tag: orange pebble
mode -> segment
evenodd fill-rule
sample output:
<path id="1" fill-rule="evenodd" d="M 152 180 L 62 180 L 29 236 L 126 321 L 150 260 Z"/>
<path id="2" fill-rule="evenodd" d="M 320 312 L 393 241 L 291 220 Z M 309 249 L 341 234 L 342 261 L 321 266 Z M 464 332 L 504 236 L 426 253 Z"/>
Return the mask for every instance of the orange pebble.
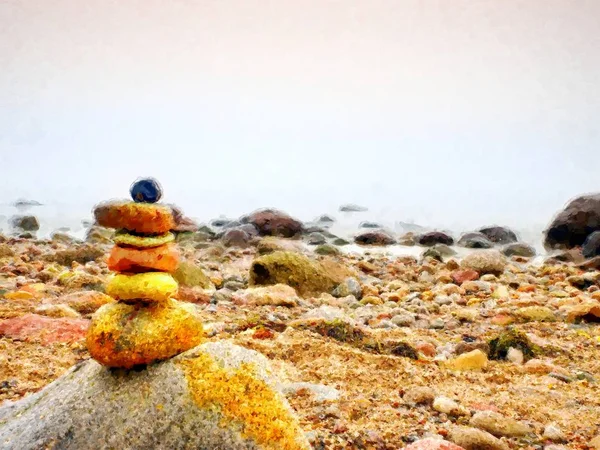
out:
<path id="1" fill-rule="evenodd" d="M 109 270 L 117 272 L 125 272 L 136 273 L 152 271 L 173 272 L 177 270 L 179 263 L 179 252 L 175 244 L 170 243 L 157 247 L 143 249 L 139 249 L 131 247 L 114 246 L 107 261 Z"/>
<path id="2" fill-rule="evenodd" d="M 109 202 L 100 205 L 95 208 L 94 213 L 98 225 L 108 228 L 120 229 L 124 229 L 142 234 L 164 234 L 176 226 L 171 208 L 164 205 L 143 203 L 127 202 Z"/>

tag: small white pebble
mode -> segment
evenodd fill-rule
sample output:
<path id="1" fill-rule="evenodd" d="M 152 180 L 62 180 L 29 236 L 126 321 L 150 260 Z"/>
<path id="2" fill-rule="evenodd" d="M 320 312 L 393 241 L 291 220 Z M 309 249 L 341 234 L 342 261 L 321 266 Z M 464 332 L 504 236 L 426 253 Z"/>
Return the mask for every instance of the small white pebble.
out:
<path id="1" fill-rule="evenodd" d="M 519 350 L 512 347 L 510 347 L 507 353 L 506 359 L 518 365 L 519 365 L 523 364 L 524 358 L 523 352 Z"/>
<path id="2" fill-rule="evenodd" d="M 543 435 L 544 438 L 553 441 L 561 441 L 565 440 L 565 438 L 564 434 L 560 428 L 554 424 L 550 424 L 545 427 Z"/>
<path id="3" fill-rule="evenodd" d="M 433 405 L 433 409 L 439 412 L 447 414 L 454 414 L 460 412 L 461 408 L 459 404 L 453 400 L 447 397 L 443 396 L 439 396 L 434 399 Z"/>

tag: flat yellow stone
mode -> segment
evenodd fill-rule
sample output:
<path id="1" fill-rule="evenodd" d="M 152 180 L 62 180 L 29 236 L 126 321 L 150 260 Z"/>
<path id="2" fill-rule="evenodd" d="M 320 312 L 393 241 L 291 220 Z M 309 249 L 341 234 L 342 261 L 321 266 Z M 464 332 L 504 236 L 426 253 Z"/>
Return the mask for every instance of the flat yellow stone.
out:
<path id="1" fill-rule="evenodd" d="M 464 370 L 481 370 L 487 366 L 488 359 L 486 354 L 480 350 L 477 349 L 470 352 L 462 354 L 451 360 L 446 363 L 447 367 L 453 370 L 463 371 Z"/>
<path id="2" fill-rule="evenodd" d="M 32 293 L 25 291 L 14 291 L 16 292 L 12 292 L 6 293 L 4 294 L 4 298 L 11 300 L 27 300 L 34 299 L 35 297 Z"/>
<path id="3" fill-rule="evenodd" d="M 86 340 L 89 351 L 92 357 L 105 366 L 126 368 L 167 359 L 192 348 L 201 343 L 204 337 L 201 319 L 197 316 L 193 305 L 172 300 L 161 303 L 141 304 L 132 305 L 123 303 L 113 303 L 102 306 L 94 315 L 88 329 Z"/>
<path id="4" fill-rule="evenodd" d="M 148 248 L 157 247 L 174 241 L 175 239 L 174 235 L 169 232 L 162 235 L 154 236 L 140 236 L 134 235 L 124 232 L 117 232 L 113 238 L 113 242 L 118 245 L 125 246 L 129 246 L 139 248 Z"/>
<path id="5" fill-rule="evenodd" d="M 108 283 L 106 287 L 106 293 L 110 296 L 118 300 L 145 300 L 159 302 L 163 302 L 168 300 L 176 295 L 178 290 L 178 284 L 170 274 L 161 272 L 148 272 L 133 275 L 119 274 L 115 275 Z"/>

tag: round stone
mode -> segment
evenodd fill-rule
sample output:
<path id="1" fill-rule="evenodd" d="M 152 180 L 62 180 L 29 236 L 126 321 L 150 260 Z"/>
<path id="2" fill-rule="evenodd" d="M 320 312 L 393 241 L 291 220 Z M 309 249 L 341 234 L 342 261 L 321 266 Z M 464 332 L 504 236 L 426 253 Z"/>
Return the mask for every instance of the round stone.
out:
<path id="1" fill-rule="evenodd" d="M 145 179 L 140 179 L 133 183 L 130 189 L 131 198 L 136 202 L 145 203 L 156 203 L 162 196 L 162 189 L 158 181 L 152 178 L 143 178 Z"/>
<path id="2" fill-rule="evenodd" d="M 92 357 L 105 366 L 126 368 L 168 359 L 201 343 L 204 336 L 201 318 L 196 315 L 194 305 L 169 299 L 163 303 L 153 303 L 148 305 L 117 303 L 109 304 L 102 307 L 95 313 L 88 328 L 86 341 L 88 349 Z"/>

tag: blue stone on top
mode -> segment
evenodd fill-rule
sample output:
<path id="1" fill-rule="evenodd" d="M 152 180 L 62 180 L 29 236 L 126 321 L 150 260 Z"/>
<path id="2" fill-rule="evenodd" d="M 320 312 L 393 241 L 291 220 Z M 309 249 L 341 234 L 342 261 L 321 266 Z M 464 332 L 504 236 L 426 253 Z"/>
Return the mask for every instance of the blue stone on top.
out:
<path id="1" fill-rule="evenodd" d="M 143 179 L 140 179 L 133 183 L 130 189 L 131 198 L 136 202 L 145 203 L 155 203 L 159 201 L 162 196 L 162 189 L 158 181 L 152 178 L 147 178 Z"/>

